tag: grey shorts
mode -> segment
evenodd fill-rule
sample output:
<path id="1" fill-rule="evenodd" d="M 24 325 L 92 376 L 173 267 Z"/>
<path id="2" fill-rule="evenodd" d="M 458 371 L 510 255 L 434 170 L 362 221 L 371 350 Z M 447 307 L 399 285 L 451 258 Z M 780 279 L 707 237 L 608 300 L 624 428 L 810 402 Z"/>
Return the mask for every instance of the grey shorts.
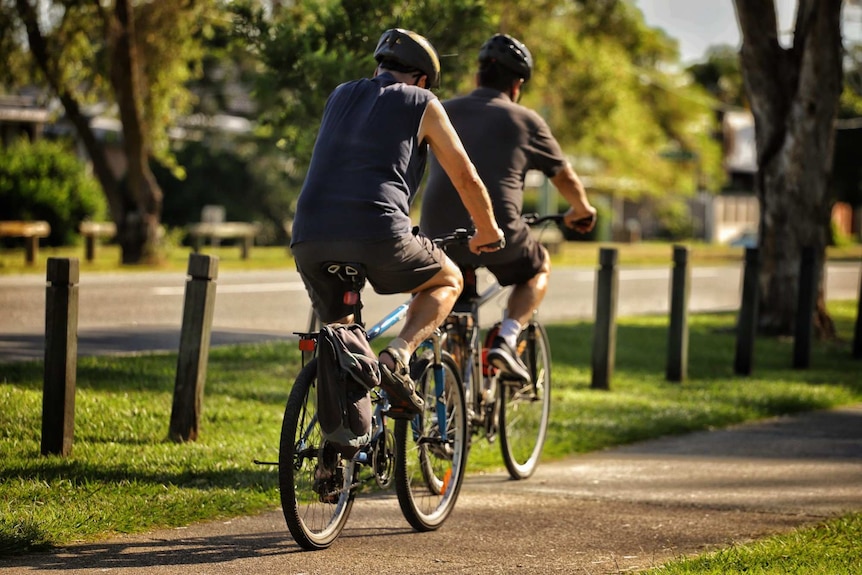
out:
<path id="1" fill-rule="evenodd" d="M 368 281 L 377 293 L 384 294 L 411 293 L 438 273 L 446 256 L 430 239 L 421 234 L 417 235 L 411 234 L 403 237 L 371 242 L 342 241 L 322 242 L 301 242 L 291 247 L 297 269 L 303 280 L 316 312 L 323 322 L 333 322 L 354 312 L 352 306 L 343 303 L 343 297 L 346 287 L 338 278 L 322 269 L 326 262 L 357 263 L 365 267 Z"/>

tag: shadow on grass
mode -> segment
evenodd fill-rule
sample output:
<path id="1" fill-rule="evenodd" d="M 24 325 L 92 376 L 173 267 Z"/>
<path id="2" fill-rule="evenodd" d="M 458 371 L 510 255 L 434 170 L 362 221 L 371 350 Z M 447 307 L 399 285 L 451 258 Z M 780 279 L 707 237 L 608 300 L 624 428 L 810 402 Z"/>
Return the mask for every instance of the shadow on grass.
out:
<path id="1" fill-rule="evenodd" d="M 0 558 L 31 552 L 44 551 L 51 548 L 48 535 L 39 525 L 27 520 L 12 522 L 0 517 Z"/>
<path id="2" fill-rule="evenodd" d="M 169 472 L 150 472 L 119 467 L 111 467 L 110 463 L 102 461 L 91 463 L 80 461 L 65 461 L 58 458 L 41 459 L 34 465 L 27 466 L 17 465 L 4 465 L 4 479 L 11 480 L 34 481 L 51 483 L 60 480 L 69 481 L 74 485 L 86 488 L 101 484 L 138 483 L 156 486 L 170 485 L 181 488 L 186 487 L 201 490 L 246 488 L 256 490 L 265 490 L 277 486 L 277 478 L 274 472 L 275 467 L 263 465 L 250 469 L 225 469 L 221 470 L 207 469 L 203 470 L 199 469 Z"/>
<path id="3" fill-rule="evenodd" d="M 295 377 L 301 366 L 301 358 L 295 342 L 275 341 L 227 346 L 211 349 L 207 364 L 206 395 L 224 394 L 239 400 L 250 400 L 270 404 L 283 404 L 286 400 Z M 177 353 L 153 353 L 130 356 L 83 356 L 78 358 L 75 387 L 94 391 L 159 392 L 172 393 L 176 383 Z M 0 364 L 4 380 L 21 388 L 42 389 L 44 376 L 42 360 Z"/>

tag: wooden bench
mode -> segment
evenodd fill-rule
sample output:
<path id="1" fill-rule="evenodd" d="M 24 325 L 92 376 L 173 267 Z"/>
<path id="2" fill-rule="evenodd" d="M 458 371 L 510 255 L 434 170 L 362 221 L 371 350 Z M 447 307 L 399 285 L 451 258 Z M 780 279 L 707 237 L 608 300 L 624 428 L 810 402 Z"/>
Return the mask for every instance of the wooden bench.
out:
<path id="1" fill-rule="evenodd" d="M 83 221 L 79 226 L 79 231 L 85 239 L 85 255 L 86 261 L 91 262 L 95 259 L 97 240 L 103 238 L 111 238 L 115 236 L 117 231 L 116 226 L 113 222 L 103 222 Z"/>
<path id="2" fill-rule="evenodd" d="M 241 259 L 248 259 L 250 250 L 256 236 L 260 230 L 260 225 L 256 223 L 240 222 L 229 222 L 209 223 L 204 222 L 188 225 L 187 230 L 191 239 L 192 250 L 199 253 L 203 240 L 240 239 Z"/>
<path id="3" fill-rule="evenodd" d="M 27 265 L 34 265 L 38 255 L 39 239 L 50 236 L 50 226 L 48 222 L 44 221 L 0 221 L 0 237 L 8 237 L 25 238 L 26 242 L 25 260 Z"/>

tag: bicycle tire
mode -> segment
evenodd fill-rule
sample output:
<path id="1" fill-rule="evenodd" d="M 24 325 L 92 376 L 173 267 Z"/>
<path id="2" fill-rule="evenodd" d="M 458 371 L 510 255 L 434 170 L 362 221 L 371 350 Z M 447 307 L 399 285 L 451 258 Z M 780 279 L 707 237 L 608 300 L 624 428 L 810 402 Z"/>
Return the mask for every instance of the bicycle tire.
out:
<path id="1" fill-rule="evenodd" d="M 400 507 L 405 518 L 416 531 L 424 532 L 438 529 L 445 521 L 455 506 L 463 480 L 467 461 L 469 432 L 463 386 L 456 364 L 448 353 L 443 353 L 441 361 L 445 385 L 444 395 L 438 398 L 435 391 L 434 364 L 430 352 L 411 363 L 411 375 L 425 401 L 425 411 L 410 420 L 396 420 L 395 432 L 396 446 L 396 490 Z M 442 441 L 437 413 L 438 405 L 445 406 L 448 441 Z"/>
<path id="2" fill-rule="evenodd" d="M 501 402 L 499 420 L 499 428 L 501 450 L 506 467 L 512 479 L 520 480 L 530 477 L 537 468 L 546 437 L 550 417 L 551 395 L 551 366 L 550 345 L 546 330 L 539 322 L 531 321 L 527 328 L 519 335 L 518 346 L 519 353 L 532 376 L 533 381 L 525 384 L 509 381 L 500 381 L 498 393 Z"/>
<path id="3" fill-rule="evenodd" d="M 320 453 L 324 446 L 324 442 L 316 415 L 317 408 L 316 399 L 317 358 L 313 358 L 300 372 L 295 381 L 286 405 L 280 440 L 278 470 L 281 503 L 284 516 L 290 532 L 296 542 L 305 550 L 320 550 L 328 548 L 340 534 L 347 520 L 354 501 L 354 492 L 351 488 L 356 464 L 348 459 L 342 459 L 339 454 L 332 491 L 328 496 L 320 495 L 314 488 L 315 474 Z"/>

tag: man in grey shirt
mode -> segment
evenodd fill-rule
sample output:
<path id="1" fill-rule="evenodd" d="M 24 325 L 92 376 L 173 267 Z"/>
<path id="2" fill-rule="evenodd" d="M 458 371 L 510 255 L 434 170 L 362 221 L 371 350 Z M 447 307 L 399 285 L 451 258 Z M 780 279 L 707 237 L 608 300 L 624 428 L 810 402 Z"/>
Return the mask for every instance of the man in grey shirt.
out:
<path id="1" fill-rule="evenodd" d="M 596 209 L 589 203 L 582 183 L 568 162 L 547 124 L 536 112 L 518 104 L 522 85 L 531 77 L 533 62 L 531 54 L 521 42 L 505 34 L 496 34 L 483 45 L 479 53 L 478 88 L 468 95 L 445 101 L 443 105 L 490 195 L 496 220 L 505 232 L 506 247 L 494 253 L 476 254 L 455 246 L 447 252 L 460 266 L 485 266 L 501 284 L 514 286 L 508 301 L 506 316 L 488 354 L 489 361 L 508 374 L 527 380 L 529 375 L 516 350 L 518 334 L 545 297 L 550 269 L 550 259 L 546 249 L 531 237 L 527 226 L 521 219 L 525 175 L 530 170 L 541 170 L 571 205 L 564 218 L 566 225 L 583 233 L 590 231 L 595 225 Z M 472 228 L 471 216 L 458 205 L 455 187 L 436 158 L 431 157 L 427 186 L 423 193 L 420 227 L 430 237 L 442 235 L 460 227 Z"/>

